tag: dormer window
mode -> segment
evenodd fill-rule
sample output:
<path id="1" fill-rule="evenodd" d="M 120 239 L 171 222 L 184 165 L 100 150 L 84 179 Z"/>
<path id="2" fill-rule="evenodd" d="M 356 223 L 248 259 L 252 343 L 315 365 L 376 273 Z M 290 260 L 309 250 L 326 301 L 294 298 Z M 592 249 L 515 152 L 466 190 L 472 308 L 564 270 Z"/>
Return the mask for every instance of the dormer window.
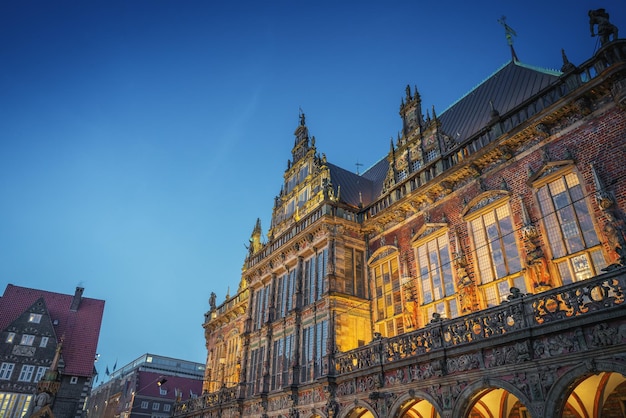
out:
<path id="1" fill-rule="evenodd" d="M 30 313 L 29 316 L 28 322 L 31 323 L 40 323 L 42 316 L 41 314 Z"/>

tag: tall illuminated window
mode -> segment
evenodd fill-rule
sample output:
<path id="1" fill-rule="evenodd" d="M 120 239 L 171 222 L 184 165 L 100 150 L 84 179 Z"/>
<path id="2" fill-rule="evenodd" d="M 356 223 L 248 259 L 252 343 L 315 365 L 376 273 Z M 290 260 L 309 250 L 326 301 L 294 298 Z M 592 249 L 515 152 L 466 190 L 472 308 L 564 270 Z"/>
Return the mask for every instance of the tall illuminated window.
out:
<path id="1" fill-rule="evenodd" d="M 512 220 L 508 203 L 497 205 L 491 205 L 481 211 L 479 215 L 469 221 L 471 234 L 474 246 L 477 265 L 475 269 L 483 291 L 487 306 L 499 305 L 510 293 L 510 287 L 518 287 L 523 293 L 527 292 L 524 277 L 520 275 L 521 269 L 520 256 L 516 242 Z"/>
<path id="2" fill-rule="evenodd" d="M 382 335 L 388 337 L 394 336 L 404 332 L 404 321 L 402 315 L 402 299 L 400 283 L 400 278 L 398 266 L 398 251 L 394 248 L 389 247 L 374 255 L 370 261 L 371 270 L 374 281 L 374 294 L 376 326 L 376 331 Z"/>
<path id="3" fill-rule="evenodd" d="M 292 269 L 291 271 L 281 276 L 277 280 L 277 285 L 275 309 L 275 319 L 281 318 L 288 314 L 288 313 L 293 307 L 293 297 L 295 290 L 296 270 Z"/>
<path id="4" fill-rule="evenodd" d="M 337 281 L 339 287 L 337 290 L 347 294 L 356 296 L 362 298 L 366 298 L 366 291 L 364 275 L 365 263 L 364 256 L 364 252 L 350 247 L 346 247 L 344 253 L 344 272 L 345 272 L 343 280 L 339 279 Z"/>
<path id="5" fill-rule="evenodd" d="M 442 229 L 441 231 L 418 242 L 416 248 L 417 269 L 419 278 L 422 311 L 424 315 L 424 323 L 428 323 L 433 318 L 433 313 L 437 313 L 446 318 L 453 318 L 459 315 L 458 306 L 452 269 L 448 238 L 445 233 L 446 229 Z"/>
<path id="6" fill-rule="evenodd" d="M 586 279 L 600 273 L 601 269 L 606 266 L 606 262 L 602 254 L 599 240 L 594 227 L 578 176 L 572 172 L 549 178 L 549 181 L 537 185 L 537 197 L 552 257 L 555 262 L 563 284 Z"/>
<path id="7" fill-rule="evenodd" d="M 259 347 L 251 350 L 249 358 L 248 371 L 248 379 L 247 379 L 250 384 L 248 387 L 248 395 L 261 392 L 263 388 L 262 368 L 264 359 L 264 347 Z"/>
<path id="8" fill-rule="evenodd" d="M 288 335 L 284 337 L 274 340 L 273 348 L 271 384 L 271 390 L 275 390 L 290 384 L 289 377 L 290 366 L 292 362 L 293 344 L 293 335 Z"/>
<path id="9" fill-rule="evenodd" d="M 257 330 L 261 328 L 263 324 L 267 322 L 269 318 L 269 306 L 271 291 L 271 285 L 268 284 L 264 287 L 260 288 L 255 292 L 254 297 L 254 317 L 253 319 L 254 329 Z"/>
<path id="10" fill-rule="evenodd" d="M 304 272 L 303 295 L 303 304 L 306 305 L 310 304 L 320 299 L 321 295 L 325 292 L 325 283 L 326 269 L 328 261 L 328 250 L 325 248 L 314 256 L 304 261 Z"/>
<path id="11" fill-rule="evenodd" d="M 328 321 L 321 321 L 313 325 L 303 328 L 302 333 L 301 365 L 301 381 L 306 382 L 323 375 L 323 357 L 327 354 L 328 348 Z"/>
<path id="12" fill-rule="evenodd" d="M 230 388 L 239 382 L 238 367 L 237 365 L 239 360 L 240 350 L 240 340 L 237 332 L 232 332 L 226 341 L 225 346 L 225 359 L 223 376 L 224 382 L 222 383 Z"/>

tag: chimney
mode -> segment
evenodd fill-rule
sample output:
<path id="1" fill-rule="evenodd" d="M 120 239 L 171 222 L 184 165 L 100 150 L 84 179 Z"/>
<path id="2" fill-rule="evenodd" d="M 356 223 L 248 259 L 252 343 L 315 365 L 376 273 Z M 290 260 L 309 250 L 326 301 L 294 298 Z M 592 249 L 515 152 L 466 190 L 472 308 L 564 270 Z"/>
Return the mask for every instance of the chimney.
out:
<path id="1" fill-rule="evenodd" d="M 70 311 L 77 311 L 79 307 L 81 301 L 84 288 L 80 287 L 76 287 L 75 294 L 74 294 L 70 308 Z"/>

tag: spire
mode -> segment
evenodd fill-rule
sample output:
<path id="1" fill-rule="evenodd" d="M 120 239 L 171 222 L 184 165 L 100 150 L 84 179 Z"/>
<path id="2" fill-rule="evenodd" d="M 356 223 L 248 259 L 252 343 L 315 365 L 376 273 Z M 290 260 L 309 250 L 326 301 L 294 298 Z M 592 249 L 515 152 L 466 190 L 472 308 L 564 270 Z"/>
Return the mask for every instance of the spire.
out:
<path id="1" fill-rule="evenodd" d="M 516 32 L 506 23 L 506 16 L 502 16 L 498 21 L 505 29 L 505 36 L 507 40 L 507 44 L 509 45 L 511 51 L 512 61 L 517 63 L 519 60 L 513 46 L 513 36 L 517 36 Z"/>
<path id="2" fill-rule="evenodd" d="M 561 50 L 562 54 L 563 65 L 560 70 L 564 73 L 570 72 L 576 68 L 568 59 L 567 57 L 564 49 Z"/>
<path id="3" fill-rule="evenodd" d="M 304 156 L 311 148 L 309 141 L 310 140 L 309 135 L 308 129 L 306 125 L 305 119 L 305 115 L 301 108 L 299 108 L 299 124 L 297 128 L 294 133 L 295 137 L 294 146 L 292 150 L 292 154 L 293 158 L 289 163 L 288 169 L 292 166 Z"/>
<path id="4" fill-rule="evenodd" d="M 250 245 L 249 250 L 252 254 L 253 253 L 257 252 L 261 247 L 261 236 L 262 234 L 260 217 L 259 219 L 258 217 L 254 228 L 250 238 Z"/>

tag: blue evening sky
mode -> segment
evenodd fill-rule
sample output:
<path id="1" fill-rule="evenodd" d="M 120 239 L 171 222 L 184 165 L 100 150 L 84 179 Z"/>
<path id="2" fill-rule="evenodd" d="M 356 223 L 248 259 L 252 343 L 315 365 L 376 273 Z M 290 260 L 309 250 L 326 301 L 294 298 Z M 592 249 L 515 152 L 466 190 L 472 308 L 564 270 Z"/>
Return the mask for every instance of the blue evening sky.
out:
<path id="1" fill-rule="evenodd" d="M 626 8 L 623 0 L 526 1 L 273 1 L 111 0 L 103 1 L 5 0 L 0 3 L 0 289 L 10 284 L 72 294 L 76 285 L 85 287 L 84 296 L 107 300 L 100 338 L 100 383 L 106 367 L 121 366 L 147 352 L 204 363 L 206 354 L 202 324 L 212 290 L 221 304 L 228 290 L 236 292 L 250 234 L 258 216 L 266 233 L 275 196 L 279 193 L 301 107 L 319 151 L 335 164 L 356 171 L 358 161 L 366 169 L 388 153 L 390 140 L 400 130 L 399 105 L 407 83 L 420 89 L 424 113 L 434 105 L 439 114 L 512 58 L 499 19 L 502 15 L 517 34 L 513 44 L 522 63 L 560 70 L 562 47 L 575 65 L 585 61 L 597 48 L 597 39 L 590 36 L 587 10 L 605 7 L 614 23 L 626 34 Z"/>

